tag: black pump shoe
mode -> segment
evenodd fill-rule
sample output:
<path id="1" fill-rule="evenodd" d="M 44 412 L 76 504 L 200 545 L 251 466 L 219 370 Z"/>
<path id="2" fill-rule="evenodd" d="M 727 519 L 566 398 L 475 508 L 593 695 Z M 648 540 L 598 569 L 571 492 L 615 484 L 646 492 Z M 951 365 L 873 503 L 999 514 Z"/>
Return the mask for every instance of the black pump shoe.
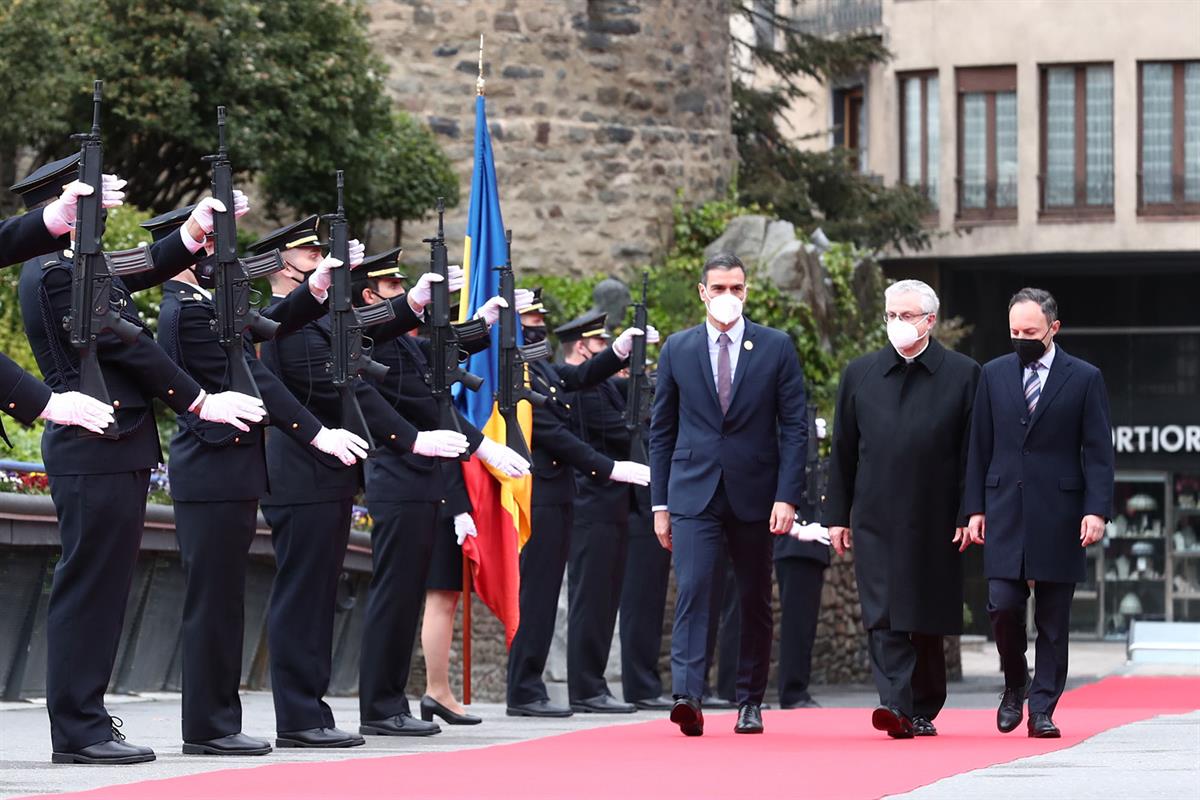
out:
<path id="1" fill-rule="evenodd" d="M 469 714 L 459 714 L 453 711 L 428 695 L 424 695 L 420 702 L 420 712 L 422 721 L 431 722 L 434 716 L 441 718 L 444 722 L 450 725 L 477 725 L 483 721 L 480 717 Z"/>

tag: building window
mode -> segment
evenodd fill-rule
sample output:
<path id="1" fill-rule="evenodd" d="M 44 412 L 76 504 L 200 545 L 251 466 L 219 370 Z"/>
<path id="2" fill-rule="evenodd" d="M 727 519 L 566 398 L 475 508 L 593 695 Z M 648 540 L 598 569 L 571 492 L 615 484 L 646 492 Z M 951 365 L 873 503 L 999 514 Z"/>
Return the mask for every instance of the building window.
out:
<path id="1" fill-rule="evenodd" d="M 939 131 L 939 81 L 936 71 L 910 74 L 900 76 L 901 90 L 901 175 L 904 182 L 919 189 L 936 209 L 938 202 L 940 136 Z"/>
<path id="2" fill-rule="evenodd" d="M 1200 213 L 1200 61 L 1185 62 L 1144 62 L 1139 64 L 1139 210 L 1143 214 Z"/>
<path id="3" fill-rule="evenodd" d="M 958 161 L 958 217 L 964 220 L 1015 220 L 1017 201 L 1017 130 L 1016 67 L 991 67 L 987 68 L 961 68 L 956 71 L 959 134 Z"/>
<path id="4" fill-rule="evenodd" d="M 1113 73 L 1111 64 L 1090 65 L 1047 66 L 1041 69 L 1041 172 L 1039 179 L 1041 190 L 1041 208 L 1044 216 L 1076 216 L 1093 213 L 1111 214 L 1113 201 Z"/>
<path id="5" fill-rule="evenodd" d="M 865 114 L 864 89 L 862 85 L 836 89 L 832 92 L 833 130 L 833 144 L 856 152 L 858 166 L 861 173 L 867 169 L 867 123 Z"/>

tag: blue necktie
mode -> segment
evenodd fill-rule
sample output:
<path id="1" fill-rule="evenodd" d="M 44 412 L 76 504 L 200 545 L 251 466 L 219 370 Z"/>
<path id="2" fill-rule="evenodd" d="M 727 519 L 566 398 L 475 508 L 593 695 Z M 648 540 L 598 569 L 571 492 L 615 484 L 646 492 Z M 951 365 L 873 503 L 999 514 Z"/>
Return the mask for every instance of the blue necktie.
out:
<path id="1" fill-rule="evenodd" d="M 1032 415 L 1037 405 L 1041 390 L 1041 382 L 1038 375 L 1038 371 L 1042 366 L 1040 362 L 1036 361 L 1027 366 L 1028 375 L 1024 383 L 1024 393 L 1029 413 Z"/>

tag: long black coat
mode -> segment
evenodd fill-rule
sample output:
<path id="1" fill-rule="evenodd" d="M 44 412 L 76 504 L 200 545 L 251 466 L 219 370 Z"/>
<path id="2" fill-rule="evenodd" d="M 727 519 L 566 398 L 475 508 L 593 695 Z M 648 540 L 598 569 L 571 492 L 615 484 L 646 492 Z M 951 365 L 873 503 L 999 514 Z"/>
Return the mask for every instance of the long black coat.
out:
<path id="1" fill-rule="evenodd" d="M 961 557 L 952 541 L 957 525 L 965 524 L 960 508 L 972 406 L 980 371 L 979 364 L 934 342 L 910 365 L 890 346 L 851 362 L 840 382 L 835 420 L 829 484 L 823 518 L 825 525 L 850 527 L 864 624 L 866 628 L 948 635 L 961 633 L 963 593 Z"/>

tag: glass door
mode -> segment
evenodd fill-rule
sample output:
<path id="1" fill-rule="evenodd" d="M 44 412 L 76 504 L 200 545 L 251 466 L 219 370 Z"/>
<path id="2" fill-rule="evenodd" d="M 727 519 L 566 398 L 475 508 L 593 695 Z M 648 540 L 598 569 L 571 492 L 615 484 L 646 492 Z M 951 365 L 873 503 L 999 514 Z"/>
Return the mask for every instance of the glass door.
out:
<path id="1" fill-rule="evenodd" d="M 1168 573 L 1171 577 L 1168 587 L 1170 620 L 1191 622 L 1200 621 L 1200 473 L 1175 473 L 1172 482 L 1173 494 L 1167 530 L 1172 531 L 1168 543 Z"/>
<path id="2" fill-rule="evenodd" d="M 1168 474 L 1156 472 L 1118 472 L 1115 481 L 1113 519 L 1107 524 L 1103 547 L 1102 562 L 1104 590 L 1102 594 L 1102 629 L 1105 636 L 1124 638 L 1133 620 L 1167 620 L 1167 526 L 1172 497 L 1168 490 Z"/>

